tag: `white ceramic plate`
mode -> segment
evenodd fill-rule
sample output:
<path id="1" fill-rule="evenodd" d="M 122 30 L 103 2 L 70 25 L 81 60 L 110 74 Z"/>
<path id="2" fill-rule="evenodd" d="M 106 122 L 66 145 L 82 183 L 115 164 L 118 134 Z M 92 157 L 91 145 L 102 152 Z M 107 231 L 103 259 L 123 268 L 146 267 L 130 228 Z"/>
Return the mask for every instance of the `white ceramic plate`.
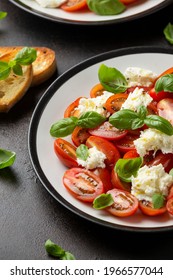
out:
<path id="1" fill-rule="evenodd" d="M 19 7 L 31 13 L 41 17 L 46 18 L 50 20 L 60 22 L 73 24 L 88 25 L 93 24 L 91 25 L 106 24 L 123 22 L 127 21 L 142 17 L 157 11 L 163 8 L 172 2 L 172 0 L 141 0 L 137 3 L 134 3 L 128 6 L 126 10 L 122 13 L 118 15 L 108 16 L 100 16 L 95 14 L 91 12 L 83 12 L 69 13 L 59 9 L 43 8 L 39 5 L 33 0 L 8 0 L 13 3 Z"/>
<path id="2" fill-rule="evenodd" d="M 155 218 L 146 216 L 139 212 L 133 216 L 126 218 L 117 218 L 108 214 L 104 211 L 98 211 L 94 209 L 89 205 L 78 201 L 68 193 L 62 183 L 62 177 L 66 168 L 60 162 L 56 156 L 53 149 L 54 139 L 50 136 L 49 132 L 51 125 L 63 117 L 64 109 L 79 96 L 89 96 L 89 92 L 93 85 L 98 84 L 98 70 L 101 62 L 110 67 L 115 67 L 123 72 L 129 66 L 133 66 L 140 67 L 151 70 L 158 74 L 162 72 L 173 65 L 173 49 L 143 48 L 131 48 L 114 51 L 102 54 L 87 60 L 70 69 L 58 78 L 55 81 L 47 90 L 39 102 L 33 114 L 30 125 L 29 132 L 29 150 L 32 163 L 35 170 L 40 180 L 44 186 L 59 202 L 72 211 L 86 219 L 105 226 L 127 230 L 146 231 L 155 230 L 166 230 L 173 229 L 173 219 L 167 214 Z"/>

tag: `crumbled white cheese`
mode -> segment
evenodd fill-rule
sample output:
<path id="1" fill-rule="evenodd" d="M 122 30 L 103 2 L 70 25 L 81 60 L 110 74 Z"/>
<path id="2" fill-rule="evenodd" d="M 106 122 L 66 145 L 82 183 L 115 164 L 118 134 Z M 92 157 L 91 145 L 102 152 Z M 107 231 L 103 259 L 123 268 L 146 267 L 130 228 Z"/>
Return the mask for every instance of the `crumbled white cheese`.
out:
<path id="1" fill-rule="evenodd" d="M 100 151 L 94 146 L 95 147 L 93 147 L 88 150 L 89 152 L 89 154 L 86 160 L 86 161 L 79 158 L 77 158 L 77 160 L 78 164 L 82 166 L 87 169 L 93 169 L 98 167 L 102 168 L 106 167 L 105 166 L 104 160 L 106 159 L 106 155 Z"/>
<path id="2" fill-rule="evenodd" d="M 145 200 L 151 202 L 152 202 L 152 197 L 154 193 L 161 194 L 167 196 L 169 191 L 169 187 L 173 184 L 173 176 L 166 173 L 161 163 L 158 165 L 150 167 L 146 166 L 146 165 L 139 169 L 137 176 L 137 177 L 132 176 L 132 184 L 131 193 L 139 200 Z"/>
<path id="3" fill-rule="evenodd" d="M 144 69 L 137 67 L 129 67 L 125 70 L 124 75 L 128 83 L 129 88 L 130 87 L 137 86 L 145 86 L 147 87 L 153 85 L 154 82 L 157 77 L 157 75 L 151 71 L 149 70 Z"/>
<path id="4" fill-rule="evenodd" d="M 136 139 L 134 142 L 134 144 L 136 148 L 138 154 L 143 157 L 144 155 L 148 154 L 149 151 L 153 151 L 156 152 L 157 150 L 161 150 L 163 154 L 172 153 L 173 153 L 173 136 L 166 135 L 166 134 L 156 129 L 150 128 L 143 131 L 141 131 L 140 138 Z"/>
<path id="5" fill-rule="evenodd" d="M 127 99 L 126 100 L 123 104 L 121 108 L 122 109 L 129 109 L 135 111 L 141 106 L 145 106 L 146 107 L 150 104 L 153 99 L 143 88 L 140 88 L 136 87 L 133 92 L 130 92 Z"/>
<path id="6" fill-rule="evenodd" d="M 104 107 L 105 104 L 108 98 L 113 95 L 112 93 L 108 92 L 105 91 L 103 95 L 99 96 L 98 96 L 95 98 L 82 98 L 80 99 L 78 107 L 75 109 L 80 112 L 79 113 L 80 115 L 89 111 L 94 111 L 102 115 L 103 116 L 107 116 L 107 111 Z"/>
<path id="7" fill-rule="evenodd" d="M 45 8 L 54 8 L 58 7 L 62 4 L 66 2 L 68 0 L 35 0 L 39 5 Z"/>

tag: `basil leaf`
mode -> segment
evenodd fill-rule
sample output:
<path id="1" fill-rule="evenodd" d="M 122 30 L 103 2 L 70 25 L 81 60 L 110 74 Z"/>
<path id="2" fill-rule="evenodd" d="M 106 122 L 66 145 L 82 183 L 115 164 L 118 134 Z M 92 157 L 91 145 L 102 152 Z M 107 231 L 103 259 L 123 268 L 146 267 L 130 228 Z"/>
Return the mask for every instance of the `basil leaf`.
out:
<path id="1" fill-rule="evenodd" d="M 100 195 L 94 199 L 93 204 L 93 208 L 98 209 L 98 210 L 103 209 L 112 205 L 114 202 L 113 198 L 111 194 L 102 194 Z"/>
<path id="2" fill-rule="evenodd" d="M 115 171 L 116 171 L 118 175 L 121 180 L 127 182 L 131 182 L 131 180 L 132 174 L 135 178 L 137 174 L 137 173 L 143 162 L 143 159 L 140 157 L 136 157 L 138 158 L 128 159 L 119 159 L 116 163 L 115 167 Z"/>
<path id="3" fill-rule="evenodd" d="M 164 28 L 163 32 L 165 36 L 165 37 L 170 44 L 173 44 L 173 25 L 171 23 L 167 23 L 169 24 Z"/>
<path id="4" fill-rule="evenodd" d="M 16 61 L 20 64 L 23 65 L 29 65 L 35 61 L 37 56 L 37 53 L 35 49 L 33 48 L 25 47 L 21 49 L 17 54 L 14 59 Z"/>
<path id="5" fill-rule="evenodd" d="M 77 126 L 79 126 L 83 128 L 94 128 L 98 126 L 104 122 L 107 119 L 98 113 L 94 111 L 90 111 L 88 112 L 87 112 L 81 115 L 77 122 Z"/>
<path id="6" fill-rule="evenodd" d="M 71 116 L 73 117 L 65 118 L 64 118 L 55 123 L 51 126 L 50 131 L 51 136 L 59 138 L 57 137 L 64 137 L 70 135 L 73 131 L 77 124 L 78 118 Z"/>
<path id="7" fill-rule="evenodd" d="M 114 15 L 122 13 L 125 9 L 126 8 L 124 4 L 118 0 L 87 0 L 87 4 L 90 10 L 94 12 L 95 14 L 104 15 Z"/>
<path id="8" fill-rule="evenodd" d="M 173 176 L 173 167 L 169 172 L 169 174 Z"/>
<path id="9" fill-rule="evenodd" d="M 11 166 L 14 162 L 16 157 L 16 153 L 11 151 L 7 150 L 0 149 L 0 169 L 4 169 L 3 168 Z"/>
<path id="10" fill-rule="evenodd" d="M 9 67 L 8 63 L 1 61 L 0 62 L 0 80 L 4 80 L 5 79 L 9 76 L 11 71 L 11 67 Z"/>
<path id="11" fill-rule="evenodd" d="M 144 122 L 148 127 L 157 129 L 158 130 L 170 136 L 173 135 L 173 127 L 169 121 L 157 115 L 148 115 L 144 121 Z"/>
<path id="12" fill-rule="evenodd" d="M 81 159 L 85 161 L 86 161 L 89 155 L 89 150 L 87 146 L 83 144 L 81 144 L 76 150 L 76 154 L 77 158 Z"/>
<path id="13" fill-rule="evenodd" d="M 172 92 L 173 92 L 173 74 L 166 74 L 168 75 L 161 76 L 156 82 L 155 86 L 155 90 L 157 93 L 161 91 Z"/>
<path id="14" fill-rule="evenodd" d="M 142 127 L 144 123 L 144 120 L 142 120 L 139 118 L 137 113 L 131 110 L 127 109 L 122 109 L 124 110 L 119 110 L 119 111 L 114 113 L 114 114 L 110 116 L 109 121 L 111 124 L 112 125 L 119 129 L 131 129 L 133 130 Z"/>
<path id="15" fill-rule="evenodd" d="M 127 82 L 125 77 L 124 76 L 120 71 L 115 68 L 108 67 L 103 64 L 102 64 L 99 69 L 98 75 L 99 77 L 100 82 L 107 91 L 115 93 L 124 92 L 125 92 L 128 86 L 127 87 Z"/>
<path id="16" fill-rule="evenodd" d="M 160 194 L 155 193 L 152 197 L 153 208 L 156 209 L 158 209 L 164 206 L 165 200 L 164 196 Z"/>
<path id="17" fill-rule="evenodd" d="M 16 75 L 22 76 L 23 74 L 22 66 L 21 65 L 17 63 L 18 64 L 16 64 L 12 67 L 13 71 Z"/>
<path id="18" fill-rule="evenodd" d="M 137 113 L 140 119 L 144 120 L 145 119 L 147 114 L 147 110 L 145 106 L 140 106 L 137 111 Z"/>
<path id="19" fill-rule="evenodd" d="M 6 17 L 7 16 L 7 12 L 0 11 L 0 20 Z"/>
<path id="20" fill-rule="evenodd" d="M 67 251 L 65 253 L 61 258 L 61 260 L 75 260 L 75 259 L 74 255 Z"/>
<path id="21" fill-rule="evenodd" d="M 45 248 L 48 254 L 52 256 L 57 257 L 62 260 L 74 260 L 75 258 L 71 253 L 67 252 L 58 245 L 54 243 L 49 239 L 45 242 Z"/>

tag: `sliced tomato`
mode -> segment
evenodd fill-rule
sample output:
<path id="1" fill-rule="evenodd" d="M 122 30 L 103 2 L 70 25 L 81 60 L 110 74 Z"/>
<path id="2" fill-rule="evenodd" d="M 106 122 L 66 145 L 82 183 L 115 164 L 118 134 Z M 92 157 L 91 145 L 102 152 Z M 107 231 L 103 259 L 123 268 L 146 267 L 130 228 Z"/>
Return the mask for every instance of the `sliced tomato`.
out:
<path id="1" fill-rule="evenodd" d="M 172 94 L 172 98 L 165 98 L 158 102 L 157 107 L 159 117 L 160 116 L 168 120 L 173 126 L 173 93 L 170 94 Z"/>
<path id="2" fill-rule="evenodd" d="M 106 102 L 104 108 L 105 106 L 106 110 L 112 114 L 120 110 L 123 103 L 124 103 L 128 96 L 128 94 L 124 93 L 119 93 L 115 94 L 109 97 Z"/>
<path id="3" fill-rule="evenodd" d="M 120 157 L 120 154 L 118 150 L 112 143 L 105 139 L 100 137 L 95 136 L 91 136 L 87 139 L 86 144 L 89 148 L 90 148 L 94 146 L 100 151 L 104 153 L 106 156 L 105 164 L 106 164 L 108 168 L 112 169 L 117 161 Z"/>
<path id="4" fill-rule="evenodd" d="M 140 201 L 139 204 L 139 208 L 142 212 L 144 214 L 150 216 L 157 216 L 162 214 L 166 212 L 167 211 L 166 206 L 159 208 L 160 209 L 153 208 L 152 203 L 145 201 Z"/>
<path id="5" fill-rule="evenodd" d="M 164 168 L 165 172 L 169 173 L 169 172 L 173 167 L 173 155 L 172 153 L 164 154 L 162 152 L 158 152 L 154 158 L 147 163 L 145 164 L 150 167 L 155 165 L 162 164 Z"/>
<path id="6" fill-rule="evenodd" d="M 105 138 L 109 140 L 119 140 L 123 138 L 127 133 L 127 131 L 125 130 L 120 130 L 111 125 L 108 121 L 106 121 L 98 127 L 94 129 L 89 129 L 89 133 L 92 135 L 101 137 Z"/>
<path id="7" fill-rule="evenodd" d="M 168 74 L 173 74 L 173 67 L 172 67 L 170 68 L 169 68 L 162 72 L 157 78 L 157 80 L 161 77 Z"/>
<path id="8" fill-rule="evenodd" d="M 169 214 L 173 215 L 173 197 L 172 197 L 169 199 L 168 200 L 166 204 L 166 208 L 169 213 Z"/>
<path id="9" fill-rule="evenodd" d="M 123 157 L 125 159 L 127 159 L 139 157 L 139 155 L 136 150 L 131 150 L 127 152 L 126 152 Z"/>
<path id="10" fill-rule="evenodd" d="M 69 105 L 66 109 L 64 113 L 64 118 L 67 118 L 75 115 L 76 114 L 75 110 L 76 111 L 75 109 L 78 107 L 79 103 L 79 102 L 82 97 L 80 97 L 78 98 Z"/>
<path id="11" fill-rule="evenodd" d="M 153 114 L 157 114 L 158 113 L 157 108 L 157 102 L 153 100 L 154 101 L 150 101 L 152 102 L 147 106 L 148 114 L 148 115 Z"/>
<path id="12" fill-rule="evenodd" d="M 72 144 L 65 140 L 60 138 L 57 138 L 54 142 L 54 150 L 57 156 L 64 165 L 68 167 L 76 167 L 78 166 L 76 154 L 76 146 L 75 148 Z"/>
<path id="13" fill-rule="evenodd" d="M 138 200 L 130 193 L 125 191 L 119 190 L 114 188 L 114 189 L 111 190 L 107 192 L 107 193 L 112 195 L 114 202 L 111 206 L 110 206 L 105 209 L 110 213 L 115 216 L 124 217 L 130 216 L 134 214 L 137 211 L 138 207 Z"/>
<path id="14" fill-rule="evenodd" d="M 169 193 L 167 197 L 167 201 L 168 200 L 173 197 L 173 184 L 169 189 Z"/>
<path id="15" fill-rule="evenodd" d="M 111 189 L 113 188 L 113 186 L 111 180 L 111 172 L 106 168 L 98 168 L 94 170 L 94 172 L 101 180 L 103 184 L 104 188 L 104 192 L 106 192 Z"/>
<path id="16" fill-rule="evenodd" d="M 118 189 L 130 192 L 131 190 L 131 183 L 125 182 L 122 181 L 119 177 L 116 171 L 113 169 L 111 173 L 111 180 L 113 187 Z"/>
<path id="17" fill-rule="evenodd" d="M 105 90 L 103 86 L 99 83 L 100 84 L 97 84 L 92 88 L 90 92 L 90 96 L 91 98 L 95 98 L 99 96 L 103 95 L 104 90 Z"/>
<path id="18" fill-rule="evenodd" d="M 124 138 L 118 141 L 114 141 L 114 143 L 120 152 L 125 153 L 131 150 L 135 150 L 136 151 L 134 144 L 134 140 L 138 139 L 139 137 L 139 133 L 134 134 L 132 133 L 128 133 Z"/>
<path id="19" fill-rule="evenodd" d="M 74 12 L 88 7 L 87 5 L 87 1 L 85 0 L 67 0 L 67 2 L 66 2 L 60 6 L 60 8 L 66 11 L 70 12 Z"/>
<path id="20" fill-rule="evenodd" d="M 66 188 L 76 199 L 87 202 L 93 202 L 93 201 L 96 197 L 104 192 L 104 189 L 103 184 L 101 180 L 97 175 L 90 171 L 86 170 L 82 168 L 72 168 L 66 171 L 65 172 L 63 178 L 63 183 Z"/>
<path id="21" fill-rule="evenodd" d="M 139 0 L 121 0 L 119 1 L 126 5 L 128 5 L 138 1 Z"/>
<path id="22" fill-rule="evenodd" d="M 143 86 L 135 86 L 127 88 L 126 92 L 124 92 L 128 94 L 132 92 L 137 88 L 141 89 L 141 87 L 144 91 L 149 92 L 152 87 L 150 86 L 151 87 Z"/>
<path id="23" fill-rule="evenodd" d="M 157 93 L 153 87 L 149 92 L 149 94 L 153 99 L 153 100 L 158 102 L 163 99 L 166 98 L 168 98 L 172 96 L 173 94 L 173 93 L 162 91 Z"/>
<path id="24" fill-rule="evenodd" d="M 72 133 L 71 137 L 73 142 L 76 146 L 78 146 L 82 144 L 85 144 L 86 142 L 86 141 L 90 135 L 90 134 L 87 129 L 79 127 L 76 127 Z"/>

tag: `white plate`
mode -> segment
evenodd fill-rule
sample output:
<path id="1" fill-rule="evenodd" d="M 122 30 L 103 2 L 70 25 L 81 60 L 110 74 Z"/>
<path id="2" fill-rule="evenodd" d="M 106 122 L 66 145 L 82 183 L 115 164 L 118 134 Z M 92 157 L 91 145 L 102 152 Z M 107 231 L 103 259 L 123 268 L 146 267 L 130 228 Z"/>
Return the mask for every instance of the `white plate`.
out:
<path id="1" fill-rule="evenodd" d="M 68 193 L 62 183 L 62 177 L 66 168 L 60 162 L 54 153 L 53 146 L 54 139 L 50 136 L 49 132 L 51 125 L 63 117 L 64 109 L 79 96 L 89 96 L 89 92 L 93 85 L 98 84 L 98 70 L 101 63 L 103 63 L 110 67 L 115 67 L 123 72 L 129 66 L 134 66 L 149 69 L 159 74 L 168 68 L 173 66 L 173 49 L 143 48 L 138 47 L 119 50 L 106 53 L 96 56 L 81 63 L 72 68 L 59 77 L 47 90 L 39 102 L 33 114 L 30 125 L 29 132 L 29 150 L 32 163 L 37 174 L 44 187 L 61 203 L 66 207 L 72 211 L 86 219 L 105 226 L 127 230 L 146 231 L 155 230 L 166 230 L 173 229 L 173 219 L 167 214 L 157 217 L 152 217 L 144 216 L 140 211 L 133 216 L 126 218 L 117 218 L 108 214 L 103 211 L 98 211 L 94 209 L 89 205 L 77 200 Z"/>
<path id="2" fill-rule="evenodd" d="M 137 3 L 134 3 L 128 6 L 126 10 L 122 13 L 118 15 L 108 16 L 101 16 L 97 15 L 92 12 L 82 12 L 70 13 L 66 12 L 61 9 L 44 8 L 39 5 L 33 0 L 8 0 L 10 1 L 19 7 L 31 13 L 41 17 L 46 18 L 50 20 L 60 22 L 73 24 L 88 25 L 92 24 L 92 25 L 116 23 L 127 21 L 142 17 L 157 11 L 163 8 L 172 2 L 172 0 L 142 0 Z"/>

